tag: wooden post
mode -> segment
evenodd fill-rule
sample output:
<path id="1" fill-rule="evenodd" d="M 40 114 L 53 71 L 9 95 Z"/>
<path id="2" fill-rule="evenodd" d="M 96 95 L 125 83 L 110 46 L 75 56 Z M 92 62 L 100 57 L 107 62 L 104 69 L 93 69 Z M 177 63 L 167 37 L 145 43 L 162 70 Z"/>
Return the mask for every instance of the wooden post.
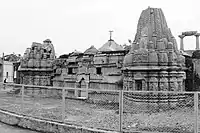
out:
<path id="1" fill-rule="evenodd" d="M 14 83 L 12 83 L 12 88 L 14 91 L 15 88 Z"/>
<path id="2" fill-rule="evenodd" d="M 198 92 L 195 92 L 194 95 L 194 120 L 195 118 L 194 125 L 194 133 L 198 133 Z"/>
<path id="3" fill-rule="evenodd" d="M 21 107 L 23 113 L 24 110 L 24 85 L 22 85 L 21 92 Z"/>
<path id="4" fill-rule="evenodd" d="M 88 94 L 89 90 L 88 92 L 89 86 L 89 82 L 86 82 L 86 96 L 85 94 L 86 98 L 87 100 L 88 98 Z"/>
<path id="5" fill-rule="evenodd" d="M 63 86 L 62 93 L 62 120 L 64 123 L 65 119 L 65 88 Z"/>
<path id="6" fill-rule="evenodd" d="M 75 87 L 74 85 L 75 90 L 74 88 L 74 94 L 77 99 L 78 96 L 78 90 L 75 88 L 77 88 L 77 84 L 79 83 L 75 82 Z"/>
<path id="7" fill-rule="evenodd" d="M 2 62 L 2 82 L 4 82 L 4 52 L 2 56 L 3 56 L 2 59 L 3 57 Z"/>
<path id="8" fill-rule="evenodd" d="M 123 124 L 122 126 L 123 120 L 123 90 L 120 90 L 119 95 L 119 131 L 122 132 L 122 128 Z"/>

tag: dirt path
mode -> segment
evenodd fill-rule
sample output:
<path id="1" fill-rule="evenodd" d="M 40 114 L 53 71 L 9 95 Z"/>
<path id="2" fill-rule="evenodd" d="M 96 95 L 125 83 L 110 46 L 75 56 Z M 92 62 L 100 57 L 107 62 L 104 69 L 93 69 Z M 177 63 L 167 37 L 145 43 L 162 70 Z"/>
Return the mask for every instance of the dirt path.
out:
<path id="1" fill-rule="evenodd" d="M 40 133 L 38 132 L 29 130 L 16 127 L 7 125 L 7 124 L 0 123 L 0 133 Z"/>

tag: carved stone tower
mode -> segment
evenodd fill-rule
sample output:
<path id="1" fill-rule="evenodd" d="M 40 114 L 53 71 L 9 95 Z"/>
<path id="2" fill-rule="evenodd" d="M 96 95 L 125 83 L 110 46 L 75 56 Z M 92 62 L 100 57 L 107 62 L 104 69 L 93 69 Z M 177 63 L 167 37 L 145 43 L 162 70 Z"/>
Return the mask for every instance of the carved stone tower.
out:
<path id="1" fill-rule="evenodd" d="M 53 71 L 53 61 L 55 58 L 55 52 L 54 47 L 50 40 L 49 39 L 45 39 L 47 40 L 43 41 L 43 44 L 39 43 L 33 42 L 31 47 L 29 48 L 27 48 L 21 61 L 21 64 L 19 69 L 20 77 L 20 83 L 23 84 L 35 85 L 44 86 L 52 86 L 51 79 Z M 31 90 L 30 91 L 27 89 L 26 88 L 25 93 L 29 93 L 32 95 L 38 95 L 39 92 L 35 91 L 39 89 Z"/>
<path id="2" fill-rule="evenodd" d="M 184 89 L 185 72 L 184 71 L 185 59 L 178 50 L 176 41 L 170 30 L 167 25 L 165 17 L 161 9 L 157 8 L 150 8 L 150 7 L 145 10 L 143 10 L 139 19 L 137 27 L 137 32 L 133 43 L 131 49 L 124 59 L 124 65 L 123 69 L 124 78 L 123 83 L 124 81 L 124 87 L 123 85 L 124 90 L 133 90 L 168 91 L 183 91 Z"/>

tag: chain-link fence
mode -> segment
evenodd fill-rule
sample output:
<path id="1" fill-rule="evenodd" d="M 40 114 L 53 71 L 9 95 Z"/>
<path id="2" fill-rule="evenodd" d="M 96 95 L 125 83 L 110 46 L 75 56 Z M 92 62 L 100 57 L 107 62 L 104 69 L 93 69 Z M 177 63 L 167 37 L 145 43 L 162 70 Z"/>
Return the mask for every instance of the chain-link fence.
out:
<path id="1" fill-rule="evenodd" d="M 21 109 L 22 101 L 20 93 L 21 87 L 22 89 L 21 85 L 11 84 L 0 84 L 0 109 L 18 113 L 22 111 Z"/>
<path id="2" fill-rule="evenodd" d="M 149 131 L 156 132 L 154 131 L 163 132 L 172 132 L 189 133 L 189 132 L 193 133 L 194 131 L 195 114 L 194 101 L 194 93 L 181 93 L 175 92 L 177 93 L 165 92 L 130 92 L 126 91 L 123 95 L 123 126 L 124 130 L 129 131 L 133 131 L 137 130 L 142 131 Z"/>
<path id="3" fill-rule="evenodd" d="M 89 127 L 108 130 L 128 132 L 140 131 L 151 132 L 170 132 L 189 133 L 198 132 L 199 112 L 199 92 L 161 92 L 139 91 L 108 90 L 100 90 L 81 88 L 77 88 L 37 86 L 13 84 L 5 84 L 1 83 L 0 94 L 0 109 L 16 113 L 49 120 L 56 121 Z"/>
<path id="4" fill-rule="evenodd" d="M 24 86 L 23 109 L 23 114 L 32 116 L 33 117 L 37 117 L 45 119 L 49 119 L 55 121 L 62 121 L 62 95 L 60 95 L 62 91 L 62 89 L 50 88 L 46 87 L 42 87 L 38 86 L 39 87 L 31 86 Z"/>

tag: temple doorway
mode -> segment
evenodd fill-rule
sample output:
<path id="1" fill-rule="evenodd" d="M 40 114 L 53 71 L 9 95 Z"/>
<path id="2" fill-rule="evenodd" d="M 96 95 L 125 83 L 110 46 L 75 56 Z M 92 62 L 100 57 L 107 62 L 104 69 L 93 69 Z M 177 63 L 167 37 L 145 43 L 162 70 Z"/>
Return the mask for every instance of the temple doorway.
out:
<path id="1" fill-rule="evenodd" d="M 79 87 L 82 88 L 86 89 L 84 90 L 78 90 L 77 93 L 77 97 L 82 99 L 86 99 L 88 95 L 88 91 L 86 90 L 87 88 L 87 84 L 84 78 L 83 77 L 79 83 Z"/>
<path id="2" fill-rule="evenodd" d="M 135 86 L 137 91 L 141 91 L 142 89 L 142 80 L 136 80 L 135 82 Z"/>

